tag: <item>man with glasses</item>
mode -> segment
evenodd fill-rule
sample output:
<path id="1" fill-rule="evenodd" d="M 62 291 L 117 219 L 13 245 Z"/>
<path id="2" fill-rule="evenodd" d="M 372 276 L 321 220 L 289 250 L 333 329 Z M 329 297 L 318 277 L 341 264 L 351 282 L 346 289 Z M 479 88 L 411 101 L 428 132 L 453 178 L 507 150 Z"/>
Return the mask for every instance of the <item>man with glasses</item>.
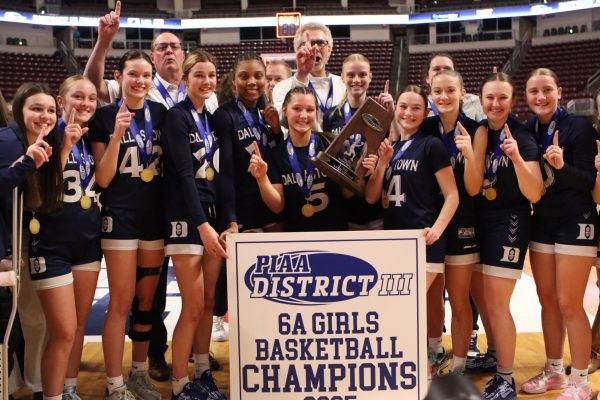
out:
<path id="1" fill-rule="evenodd" d="M 297 71 L 293 76 L 278 83 L 273 90 L 273 102 L 280 114 L 285 96 L 290 89 L 299 85 L 308 86 L 315 94 L 318 101 L 318 106 L 316 123 L 318 126 L 313 128 L 320 131 L 324 113 L 331 107 L 340 103 L 344 96 L 346 88 L 339 75 L 330 74 L 325 68 L 332 52 L 333 40 L 329 28 L 319 23 L 310 22 L 302 25 L 298 30 L 294 39 L 294 47 L 296 54 Z"/>
<path id="2" fill-rule="evenodd" d="M 152 51 L 150 55 L 156 71 L 152 86 L 146 98 L 164 104 L 168 109 L 184 99 L 187 93 L 185 85 L 182 81 L 182 66 L 185 56 L 180 39 L 171 32 L 163 32 L 152 41 Z M 114 102 L 119 96 L 119 86 L 117 80 L 104 80 L 105 60 L 111 44 L 119 28 L 119 21 L 121 6 L 120 1 L 116 1 L 115 10 L 100 18 L 98 28 L 98 39 L 87 63 L 84 73 L 96 86 L 99 99 L 106 103 Z M 219 106 L 214 92 L 205 104 L 209 112 L 214 112 Z"/>
<path id="3" fill-rule="evenodd" d="M 185 85 L 182 79 L 182 67 L 185 57 L 180 39 L 171 32 L 163 32 L 154 39 L 150 56 L 156 71 L 153 81 L 153 85 L 146 97 L 150 100 L 161 103 L 168 109 L 186 98 L 187 92 Z M 115 10 L 100 18 L 98 28 L 98 39 L 87 63 L 84 74 L 95 84 L 98 92 L 98 98 L 105 103 L 110 103 L 116 101 L 120 95 L 119 83 L 115 80 L 104 80 L 105 60 L 111 44 L 119 28 L 119 20 L 121 8 L 121 3 L 117 0 Z M 161 275 L 156 289 L 152 311 L 155 318 L 152 325 L 152 335 L 148 351 L 148 373 L 151 378 L 161 382 L 169 379 L 170 373 L 164 355 L 167 349 L 167 331 L 162 318 L 166 305 L 166 293 L 169 259 L 165 258 L 161 271 Z M 205 103 L 207 110 L 212 113 L 218 108 L 218 101 L 214 92 Z"/>

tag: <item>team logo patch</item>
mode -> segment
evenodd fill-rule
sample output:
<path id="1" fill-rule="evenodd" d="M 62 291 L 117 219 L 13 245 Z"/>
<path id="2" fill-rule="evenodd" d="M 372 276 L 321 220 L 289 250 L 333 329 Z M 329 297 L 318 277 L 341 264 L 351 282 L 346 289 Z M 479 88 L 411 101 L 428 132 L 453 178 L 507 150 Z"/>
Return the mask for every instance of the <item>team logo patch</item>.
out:
<path id="1" fill-rule="evenodd" d="M 503 250 L 503 256 L 501 260 L 499 260 L 503 262 L 516 263 L 519 261 L 520 249 L 518 248 L 512 247 L 502 246 Z"/>
<path id="2" fill-rule="evenodd" d="M 468 239 L 475 238 L 475 228 L 473 227 L 468 227 L 464 228 L 458 228 L 458 238 L 461 239 Z"/>
<path id="3" fill-rule="evenodd" d="M 107 233 L 109 233 L 113 231 L 113 221 L 112 217 L 108 216 L 104 216 L 102 219 L 102 232 Z"/>
<path id="4" fill-rule="evenodd" d="M 46 266 L 45 257 L 35 257 L 29 259 L 29 263 L 30 271 L 31 274 L 38 274 L 46 272 Z"/>
<path id="5" fill-rule="evenodd" d="M 589 240 L 594 238 L 595 237 L 594 233 L 595 226 L 592 224 L 580 224 L 582 223 L 578 224 L 579 228 L 579 234 L 577 238 L 579 240 Z"/>
<path id="6" fill-rule="evenodd" d="M 299 251 L 287 253 L 267 255 L 258 255 L 255 263 L 247 270 L 244 280 L 251 293 L 251 298 L 261 298 L 278 303 L 311 306 L 338 302 L 352 299 L 361 296 L 368 296 L 370 291 L 376 284 L 378 280 L 378 275 L 376 270 L 372 265 L 361 259 L 344 254 L 333 253 L 322 251 Z"/>
<path id="7" fill-rule="evenodd" d="M 172 220 L 171 225 L 172 230 L 170 238 L 176 238 L 187 237 L 188 235 L 188 226 L 187 222 L 183 221 L 173 221 Z"/>

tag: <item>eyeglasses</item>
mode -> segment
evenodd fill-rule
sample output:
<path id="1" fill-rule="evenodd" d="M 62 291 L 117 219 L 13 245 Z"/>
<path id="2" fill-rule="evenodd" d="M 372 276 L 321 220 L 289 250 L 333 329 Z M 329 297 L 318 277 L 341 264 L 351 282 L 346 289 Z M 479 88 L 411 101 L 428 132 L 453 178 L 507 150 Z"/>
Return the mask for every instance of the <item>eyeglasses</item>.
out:
<path id="1" fill-rule="evenodd" d="M 318 46 L 319 48 L 323 48 L 328 45 L 328 40 L 318 39 L 316 40 L 311 40 L 310 43 L 311 46 Z M 307 42 L 303 42 L 304 45 Z"/>
<path id="2" fill-rule="evenodd" d="M 168 43 L 159 43 L 155 44 L 154 49 L 157 51 L 161 52 L 166 51 L 169 46 L 173 51 L 181 49 L 181 43 L 174 42 L 170 42 Z"/>

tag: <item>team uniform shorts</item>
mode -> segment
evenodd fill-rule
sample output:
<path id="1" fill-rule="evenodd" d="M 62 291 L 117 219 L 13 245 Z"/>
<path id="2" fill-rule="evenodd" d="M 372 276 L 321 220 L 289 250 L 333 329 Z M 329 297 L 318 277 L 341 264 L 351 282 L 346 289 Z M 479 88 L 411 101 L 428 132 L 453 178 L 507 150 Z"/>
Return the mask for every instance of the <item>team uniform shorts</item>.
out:
<path id="1" fill-rule="evenodd" d="M 468 216 L 461 216 L 454 218 L 447 227 L 444 234 L 446 241 L 446 248 L 445 263 L 451 265 L 469 265 L 478 263 L 480 258 L 478 242 L 476 237 L 475 218 Z"/>
<path id="2" fill-rule="evenodd" d="M 102 221 L 101 242 L 102 250 L 162 250 L 164 246 L 163 234 L 162 230 L 164 217 L 162 209 L 138 210 L 126 209 L 107 206 L 102 207 Z"/>
<path id="3" fill-rule="evenodd" d="M 32 283 L 35 290 L 44 290 L 68 285 L 73 282 L 72 270 L 81 271 L 99 272 L 102 253 L 100 247 L 100 242 L 99 238 L 95 240 L 84 240 L 73 242 L 62 242 L 58 243 L 33 236 L 30 238 L 29 267 L 29 271 Z"/>
<path id="4" fill-rule="evenodd" d="M 481 263 L 476 265 L 475 270 L 479 271 L 486 275 L 512 279 L 520 279 L 531 234 L 531 213 L 527 210 L 522 211 L 507 214 L 479 215 L 480 223 L 478 231 L 478 237 L 480 245 L 480 253 Z"/>
<path id="5" fill-rule="evenodd" d="M 165 248 L 165 256 L 182 255 L 202 255 L 204 247 L 202 242 L 196 225 L 187 217 L 179 215 L 179 216 L 169 216 L 164 226 Z M 203 204 L 204 213 L 208 220 L 207 222 L 214 228 L 216 225 L 216 207 L 212 204 Z"/>
<path id="6" fill-rule="evenodd" d="M 446 251 L 446 240 L 443 234 L 437 241 L 430 245 L 426 245 L 426 271 L 433 273 L 444 273 L 444 262 Z"/>
<path id="7" fill-rule="evenodd" d="M 533 226 L 530 246 L 530 250 L 541 253 L 596 257 L 598 249 L 598 232 L 597 234 L 598 216 L 595 209 L 571 216 L 541 216 L 534 213 L 533 218 Z"/>

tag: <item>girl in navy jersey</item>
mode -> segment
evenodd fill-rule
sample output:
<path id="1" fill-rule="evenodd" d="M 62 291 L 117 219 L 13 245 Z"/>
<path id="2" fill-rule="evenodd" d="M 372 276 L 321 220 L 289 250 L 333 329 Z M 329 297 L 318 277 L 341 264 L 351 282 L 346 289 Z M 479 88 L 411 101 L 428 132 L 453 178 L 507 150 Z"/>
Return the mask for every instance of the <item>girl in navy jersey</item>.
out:
<path id="1" fill-rule="evenodd" d="M 380 145 L 378 155 L 367 156 L 362 163 L 373 175 L 365 187 L 365 198 L 371 205 L 381 200 L 383 208 L 384 229 L 423 229 L 423 235 L 426 241 L 427 289 L 431 286 L 436 276 L 444 272 L 443 268 L 445 249 L 444 231 L 458 205 L 458 194 L 449 159 L 442 142 L 435 136 L 426 134 L 420 129 L 427 113 L 427 98 L 418 86 L 409 85 L 401 92 L 397 102 L 395 117 L 398 132 L 392 132 Z M 443 204 L 440 210 L 438 205 L 440 189 L 443 196 Z"/>
<path id="2" fill-rule="evenodd" d="M 265 162 L 257 148 L 250 161 L 250 171 L 257 182 L 263 200 L 271 211 L 281 215 L 286 231 L 334 231 L 347 229 L 347 222 L 342 207 L 341 189 L 312 164 L 311 158 L 326 147 L 320 135 L 314 133 L 310 130 L 316 118 L 317 102 L 316 97 L 309 88 L 300 85 L 290 90 L 285 97 L 282 109 L 289 133 L 288 139 L 282 143 L 269 154 Z"/>
<path id="3" fill-rule="evenodd" d="M 183 79 L 187 88 L 187 98 L 169 111 L 165 123 L 169 128 L 169 134 L 164 136 L 165 178 L 165 192 L 167 223 L 165 228 L 166 254 L 172 257 L 178 284 L 182 298 L 182 310 L 173 334 L 172 354 L 173 366 L 173 398 L 200 398 L 203 393 L 210 392 L 213 399 L 225 399 L 224 395 L 218 391 L 210 373 L 208 357 L 216 281 L 219 275 L 221 259 L 227 256 L 215 228 L 217 220 L 217 188 L 216 183 L 220 178 L 220 154 L 212 127 L 212 116 L 205 108 L 205 101 L 212 95 L 217 83 L 216 62 L 212 55 L 202 50 L 196 50 L 187 55 L 183 65 Z M 195 382 L 189 382 L 187 368 L 192 342 L 194 343 L 194 356 L 196 367 Z M 228 221 L 227 233 L 237 231 L 236 223 Z"/>
<path id="4" fill-rule="evenodd" d="M 99 109 L 90 124 L 93 156 L 96 162 L 96 183 L 103 189 L 100 199 L 102 203 L 102 224 L 101 243 L 106 261 L 110 295 L 110 300 L 103 328 L 103 346 L 107 379 L 107 399 L 132 398 L 132 393 L 146 399 L 160 399 L 160 394 L 149 381 L 146 370 L 147 351 L 151 328 L 152 316 L 151 310 L 153 297 L 163 259 L 163 202 L 161 170 L 161 127 L 167 110 L 161 104 L 144 100 L 152 84 L 152 65 L 148 56 L 140 51 L 133 50 L 124 54 L 120 60 L 115 75 L 121 86 L 122 97 L 118 102 Z M 123 382 L 122 369 L 125 323 L 131 309 L 132 326 L 128 332 L 132 342 L 132 370 L 127 388 Z"/>
<path id="5" fill-rule="evenodd" d="M 223 216 L 229 221 L 237 220 L 240 231 L 260 231 L 274 223 L 275 217 L 261 200 L 258 186 L 248 170 L 248 164 L 252 155 L 257 147 L 264 158 L 272 146 L 284 139 L 279 124 L 279 116 L 273 105 L 264 103 L 264 96 L 266 85 L 265 67 L 258 55 L 254 53 L 242 53 L 237 58 L 232 70 L 235 98 L 221 105 L 214 115 L 214 129 L 219 143 L 221 158 L 220 169 L 225 197 L 219 201 L 224 209 L 232 214 Z M 254 141 L 259 147 L 253 146 Z"/>
<path id="6" fill-rule="evenodd" d="M 372 77 L 369 60 L 361 54 L 351 54 L 343 61 L 341 77 L 346 86 L 346 93 L 342 101 L 336 106 L 329 109 L 323 119 L 323 130 L 338 135 L 349 121 L 357 109 L 365 103 L 370 82 Z M 369 205 L 360 196 L 353 196 L 345 201 L 350 230 L 373 229 L 382 229 L 381 207 L 380 203 Z M 354 165 L 363 153 L 365 141 L 361 134 L 352 134 L 346 140 L 339 156 L 344 158 L 349 165 Z M 389 94 L 386 86 L 384 92 L 379 95 L 377 101 L 385 107 L 392 115 L 394 111 L 393 97 Z"/>
<path id="7" fill-rule="evenodd" d="M 10 198 L 12 188 L 25 182 L 25 221 L 29 220 L 29 227 L 32 235 L 51 230 L 51 226 L 45 225 L 39 221 L 62 208 L 62 168 L 59 150 L 61 146 L 60 134 L 56 125 L 57 117 L 57 103 L 49 88 L 43 84 L 33 83 L 25 83 L 19 87 L 13 99 L 13 110 L 14 122 L 7 127 L 0 130 L 0 176 L 2 183 L 2 206 L 12 207 Z M 48 328 L 48 341 L 41 361 L 42 385 L 45 398 L 61 399 L 64 379 L 76 325 L 75 306 L 73 299 L 72 279 L 52 281 L 51 275 L 55 270 L 50 271 L 46 266 L 44 258 L 31 258 L 27 264 L 32 280 L 44 274 L 44 285 L 35 286 Z"/>
<path id="8" fill-rule="evenodd" d="M 460 371 L 464 370 L 472 325 L 472 315 L 469 297 L 469 291 L 472 269 L 479 260 L 479 251 L 476 240 L 475 225 L 474 195 L 479 193 L 483 178 L 484 153 L 487 141 L 485 129 L 476 122 L 460 112 L 460 103 L 465 93 L 462 78 L 458 72 L 451 70 L 442 70 L 435 75 L 431 81 L 431 95 L 433 103 L 439 112 L 438 116 L 430 117 L 424 122 L 423 129 L 425 133 L 441 138 L 445 145 L 452 164 L 460 199 L 459 206 L 445 233 L 446 239 L 445 275 L 438 279 L 445 278 L 452 312 L 453 370 Z M 442 294 L 428 293 L 428 299 L 440 299 Z"/>
<path id="9" fill-rule="evenodd" d="M 62 118 L 57 122 L 62 138 L 62 145 L 60 155 L 63 166 L 64 189 L 63 194 L 63 207 L 53 213 L 38 216 L 42 227 L 38 234 L 31 235 L 29 257 L 33 266 L 31 270 L 34 287 L 41 290 L 69 283 L 67 297 L 58 299 L 57 309 L 66 305 L 70 308 L 75 308 L 77 314 L 68 316 L 76 318 L 76 331 L 71 325 L 73 321 L 62 314 L 58 325 L 48 324 L 50 334 L 63 335 L 67 329 L 74 339 L 64 379 L 64 397 L 74 400 L 79 399 L 75 390 L 83 346 L 85 322 L 91 308 L 96 287 L 101 260 L 100 239 L 100 212 L 94 190 L 94 163 L 89 142 L 85 137 L 88 129 L 87 124 L 96 111 L 97 92 L 94 84 L 79 74 L 65 79 L 59 90 L 58 103 L 62 112 Z M 57 387 L 62 384 L 62 379 L 53 383 Z M 42 369 L 42 375 L 47 374 L 48 370 Z M 36 263 L 40 271 L 36 271 Z"/>
<path id="10" fill-rule="evenodd" d="M 486 333 L 493 334 L 497 360 L 497 374 L 489 381 L 484 393 L 484 399 L 516 399 L 516 391 L 512 374 L 516 342 L 516 329 L 510 310 L 510 300 L 517 280 L 521 275 L 531 231 L 530 203 L 536 203 L 541 197 L 543 186 L 535 138 L 509 113 L 515 101 L 514 86 L 509 76 L 503 73 L 495 73 L 486 78 L 481 87 L 483 109 L 488 118 L 482 122 L 487 129 L 486 166 L 482 192 L 476 199 L 478 215 L 478 235 L 481 263 L 473 273 L 473 278 L 477 284 L 474 294 L 486 326 Z"/>
<path id="11" fill-rule="evenodd" d="M 542 393 L 547 390 L 565 388 L 559 399 L 590 399 L 593 395 L 587 379 L 589 357 L 591 346 L 591 330 L 583 305 L 583 298 L 591 266 L 595 260 L 598 236 L 595 228 L 598 216 L 591 193 L 596 175 L 594 160 L 596 151 L 594 130 L 584 119 L 568 113 L 559 106 L 561 91 L 556 75 L 549 69 L 541 68 L 533 71 L 526 83 L 527 104 L 536 115 L 528 121 L 527 126 L 535 135 L 541 157 L 542 175 L 544 179 L 545 192 L 540 201 L 534 204 L 532 236 L 530 246 L 530 260 L 537 291 L 542 308 L 542 323 L 547 361 L 541 373 L 523 384 L 522 389 L 529 393 Z M 565 329 L 568 335 L 572 364 L 570 378 L 567 382 L 562 360 Z"/>

